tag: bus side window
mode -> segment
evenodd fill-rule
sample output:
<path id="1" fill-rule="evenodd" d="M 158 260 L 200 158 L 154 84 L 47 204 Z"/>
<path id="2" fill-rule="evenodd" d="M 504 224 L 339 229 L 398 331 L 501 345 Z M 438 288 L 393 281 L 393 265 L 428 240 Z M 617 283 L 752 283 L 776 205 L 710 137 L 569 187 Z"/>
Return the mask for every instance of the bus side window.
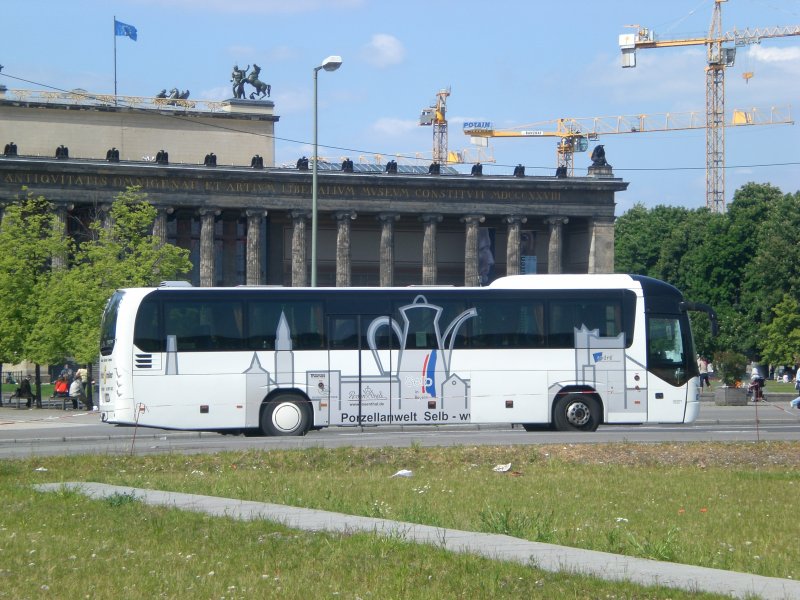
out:
<path id="1" fill-rule="evenodd" d="M 523 348 L 539 348 L 544 347 L 544 308 L 542 303 L 537 302 L 535 303 L 529 303 L 516 309 L 519 315 L 518 324 L 518 347 Z"/>
<path id="2" fill-rule="evenodd" d="M 341 317 L 330 317 L 329 320 L 330 325 L 328 338 L 330 350 L 350 350 L 359 348 L 359 335 L 357 329 L 357 320 L 355 316 L 345 316 Z"/>
<path id="3" fill-rule="evenodd" d="M 209 319 L 211 342 L 209 346 L 213 349 L 236 350 L 243 349 L 242 321 L 243 309 L 241 302 L 231 302 L 225 301 L 210 304 Z"/>
<path id="4" fill-rule="evenodd" d="M 574 320 L 572 312 L 572 307 L 569 303 L 555 302 L 550 302 L 548 323 L 547 346 L 551 348 L 574 348 Z"/>
<path id="5" fill-rule="evenodd" d="M 325 348 L 324 322 L 321 302 L 308 301 L 306 302 L 294 302 L 290 304 L 282 304 L 282 310 L 286 317 L 291 335 L 293 350 L 319 350 Z"/>
<path id="6" fill-rule="evenodd" d="M 247 313 L 248 315 L 248 336 L 246 340 L 246 347 L 250 350 L 274 350 L 277 327 L 281 312 L 281 308 L 280 304 L 271 302 L 253 301 L 248 303 Z"/>
<path id="7" fill-rule="evenodd" d="M 160 330 L 159 304 L 155 302 L 149 302 L 145 301 L 141 305 L 137 314 L 134 331 L 134 344 L 141 350 L 147 352 L 160 352 L 164 351 L 164 345 Z"/>

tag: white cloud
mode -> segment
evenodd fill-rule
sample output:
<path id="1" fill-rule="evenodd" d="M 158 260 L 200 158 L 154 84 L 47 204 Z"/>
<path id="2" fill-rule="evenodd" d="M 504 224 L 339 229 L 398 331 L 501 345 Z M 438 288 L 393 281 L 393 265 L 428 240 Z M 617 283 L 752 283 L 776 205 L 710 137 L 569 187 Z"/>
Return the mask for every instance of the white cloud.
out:
<path id="1" fill-rule="evenodd" d="M 362 53 L 365 60 L 369 63 L 379 68 L 384 68 L 392 65 L 401 63 L 405 57 L 406 51 L 402 43 L 394 36 L 387 34 L 374 34 L 369 42 L 363 49 Z"/>
<path id="2" fill-rule="evenodd" d="M 759 45 L 749 48 L 748 56 L 756 61 L 768 63 L 780 63 L 800 60 L 800 47 L 792 47 L 782 48 L 766 47 Z"/>
<path id="3" fill-rule="evenodd" d="M 374 122 L 370 128 L 373 132 L 382 136 L 391 137 L 396 137 L 406 135 L 419 127 L 418 122 L 413 120 L 406 120 L 389 117 L 383 117 Z"/>
<path id="4" fill-rule="evenodd" d="M 312 99 L 307 90 L 296 88 L 282 88 L 274 94 L 272 99 L 274 100 L 276 113 L 281 115 L 302 114 L 308 115 L 313 108 Z"/>

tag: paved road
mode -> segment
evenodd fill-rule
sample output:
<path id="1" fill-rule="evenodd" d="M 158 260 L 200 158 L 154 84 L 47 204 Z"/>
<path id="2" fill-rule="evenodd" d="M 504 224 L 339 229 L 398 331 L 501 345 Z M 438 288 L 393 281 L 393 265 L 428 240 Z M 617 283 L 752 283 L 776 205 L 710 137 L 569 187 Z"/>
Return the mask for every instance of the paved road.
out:
<path id="1" fill-rule="evenodd" d="M 723 441 L 800 440 L 800 411 L 788 409 L 786 402 L 767 403 L 742 407 L 718 407 L 711 403 L 702 403 L 699 419 L 692 425 L 603 426 L 592 434 L 543 431 L 530 433 L 509 424 L 430 427 L 333 428 L 312 432 L 301 438 L 276 438 L 229 436 L 211 433 L 185 432 L 114 426 L 102 423 L 98 413 L 47 409 L 20 410 L 4 407 L 0 409 L 0 458 L 40 455 L 79 454 L 83 453 L 140 454 L 164 452 L 181 452 L 188 453 L 255 448 L 286 448 L 355 446 L 374 447 L 390 446 L 405 447 L 415 444 L 425 446 L 538 444 L 543 443 L 592 443 L 614 441 Z"/>

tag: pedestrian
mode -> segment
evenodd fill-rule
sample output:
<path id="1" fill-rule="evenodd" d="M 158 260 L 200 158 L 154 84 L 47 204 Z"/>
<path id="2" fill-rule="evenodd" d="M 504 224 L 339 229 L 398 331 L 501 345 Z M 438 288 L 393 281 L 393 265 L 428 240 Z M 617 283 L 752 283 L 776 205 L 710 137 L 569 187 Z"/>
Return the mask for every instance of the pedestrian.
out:
<path id="1" fill-rule="evenodd" d="M 92 410 L 92 405 L 89 404 L 83 388 L 83 383 L 80 378 L 76 377 L 70 385 L 69 391 L 69 395 L 72 401 L 74 408 L 77 408 L 79 400 L 87 406 L 86 410 Z"/>
<path id="2" fill-rule="evenodd" d="M 763 393 L 763 388 L 765 384 L 765 380 L 758 365 L 754 362 L 752 368 L 750 382 L 748 389 L 748 393 L 752 393 L 754 402 L 764 402 Z"/>
<path id="3" fill-rule="evenodd" d="M 697 363 L 699 371 L 699 380 L 701 391 L 704 386 L 710 388 L 711 386 L 709 378 L 709 362 L 702 356 L 698 355 L 697 359 Z"/>
<path id="4" fill-rule="evenodd" d="M 27 408 L 31 408 L 33 398 L 33 394 L 32 389 L 30 382 L 30 376 L 26 376 L 20 383 L 19 387 L 17 389 L 17 396 L 21 399 L 27 399 L 26 406 Z M 37 401 L 37 408 L 41 408 L 41 403 Z"/>
<path id="5" fill-rule="evenodd" d="M 800 409 L 800 396 L 799 396 L 795 398 L 790 402 L 790 407 Z M 795 389 L 799 394 L 800 392 L 800 379 L 796 379 L 795 386 L 794 385 Z"/>
<path id="6" fill-rule="evenodd" d="M 72 381 L 73 375 L 73 371 L 67 362 L 64 366 L 59 374 L 59 377 L 63 377 L 68 383 Z"/>

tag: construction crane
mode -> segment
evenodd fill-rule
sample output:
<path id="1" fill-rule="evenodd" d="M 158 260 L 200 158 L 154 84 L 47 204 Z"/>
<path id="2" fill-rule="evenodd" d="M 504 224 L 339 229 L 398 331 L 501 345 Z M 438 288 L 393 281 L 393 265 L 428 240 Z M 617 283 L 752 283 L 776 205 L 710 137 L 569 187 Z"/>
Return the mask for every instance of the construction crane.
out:
<path id="1" fill-rule="evenodd" d="M 433 162 L 441 164 L 445 164 L 448 156 L 448 127 L 446 117 L 446 106 L 447 98 L 450 94 L 450 87 L 439 91 L 436 95 L 435 103 L 421 111 L 419 122 L 421 126 L 433 126 Z"/>
<path id="2" fill-rule="evenodd" d="M 448 146 L 448 126 L 446 118 L 446 102 L 451 92 L 449 87 L 446 89 L 442 89 L 437 93 L 435 102 L 429 107 L 425 108 L 421 111 L 419 122 L 420 126 L 433 126 L 433 142 L 432 161 L 441 165 L 450 164 L 463 164 L 480 162 L 489 163 L 495 161 L 490 149 L 482 151 L 480 148 L 464 149 L 460 151 L 449 151 Z M 416 160 L 423 160 L 422 153 L 416 153 Z"/>
<path id="3" fill-rule="evenodd" d="M 559 137 L 556 145 L 558 169 L 567 176 L 573 176 L 574 153 L 587 151 L 589 141 L 596 141 L 599 135 L 626 134 L 697 129 L 707 129 L 705 114 L 699 111 L 688 112 L 575 118 L 564 118 L 505 129 L 495 129 L 490 121 L 468 121 L 464 123 L 464 133 L 475 138 L 504 137 Z M 760 125 L 793 124 L 789 106 L 764 109 L 734 110 L 729 119 L 721 121 L 725 127 Z"/>
<path id="4" fill-rule="evenodd" d="M 707 49 L 706 84 L 706 206 L 714 212 L 725 212 L 724 168 L 725 162 L 724 137 L 724 69 L 734 65 L 736 47 L 758 43 L 763 39 L 800 35 L 800 25 L 736 30 L 722 33 L 722 3 L 729 0 L 714 0 L 713 16 L 707 36 L 672 39 L 657 38 L 652 30 L 634 24 L 637 33 L 619 35 L 619 43 L 622 53 L 623 67 L 636 67 L 636 49 L 676 47 L 696 45 L 705 45 Z"/>

